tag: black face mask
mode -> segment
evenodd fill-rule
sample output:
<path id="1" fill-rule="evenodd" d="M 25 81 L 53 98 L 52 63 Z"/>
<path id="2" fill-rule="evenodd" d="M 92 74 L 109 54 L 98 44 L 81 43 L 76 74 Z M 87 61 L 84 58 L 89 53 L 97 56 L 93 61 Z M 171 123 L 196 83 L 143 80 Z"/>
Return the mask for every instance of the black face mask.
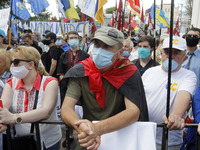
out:
<path id="1" fill-rule="evenodd" d="M 52 43 L 51 40 L 43 40 L 42 43 L 46 45 L 50 45 Z"/>
<path id="2" fill-rule="evenodd" d="M 197 45 L 199 42 L 199 38 L 197 37 L 186 37 L 187 46 L 192 47 L 198 46 Z"/>

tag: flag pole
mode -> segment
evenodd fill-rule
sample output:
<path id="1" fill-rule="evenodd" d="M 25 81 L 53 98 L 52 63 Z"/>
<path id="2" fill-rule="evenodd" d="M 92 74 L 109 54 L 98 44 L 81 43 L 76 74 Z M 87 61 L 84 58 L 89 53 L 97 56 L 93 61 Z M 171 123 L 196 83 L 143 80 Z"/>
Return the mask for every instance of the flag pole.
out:
<path id="1" fill-rule="evenodd" d="M 11 6 L 10 11 L 10 18 L 9 31 L 9 47 L 11 47 L 11 28 L 12 14 L 12 10 L 13 4 L 13 0 L 10 0 L 11 5 L 9 6 Z"/>
<path id="2" fill-rule="evenodd" d="M 124 34 L 123 26 L 124 28 L 125 15 L 125 6 L 126 0 L 124 0 L 124 8 L 123 12 L 122 25 L 122 31 Z"/>
<path id="3" fill-rule="evenodd" d="M 154 64 L 156 60 L 156 48 L 155 50 L 156 46 L 155 44 L 156 42 L 156 0 L 154 0 Z"/>
<path id="4" fill-rule="evenodd" d="M 161 11 L 163 8 L 163 0 L 161 0 Z M 159 35 L 161 36 L 161 29 L 160 27 L 160 31 Z"/>
<path id="5" fill-rule="evenodd" d="M 174 6 L 174 0 L 171 0 L 171 10 L 170 25 L 170 42 L 169 40 L 170 44 L 169 42 L 170 47 L 169 54 L 169 60 L 168 69 L 169 67 L 168 72 L 168 77 L 167 92 L 167 98 L 166 111 L 166 115 L 167 119 L 169 117 L 170 105 L 170 94 L 171 78 L 171 66 L 172 62 L 171 64 L 172 58 L 172 48 L 173 32 L 173 22 Z M 165 147 L 167 150 L 168 146 L 168 128 L 165 126 L 163 129 L 163 134 L 162 143 L 163 141 L 162 146 L 163 150 L 165 150 Z M 164 140 L 164 136 L 166 140 L 165 139 L 165 143 Z"/>

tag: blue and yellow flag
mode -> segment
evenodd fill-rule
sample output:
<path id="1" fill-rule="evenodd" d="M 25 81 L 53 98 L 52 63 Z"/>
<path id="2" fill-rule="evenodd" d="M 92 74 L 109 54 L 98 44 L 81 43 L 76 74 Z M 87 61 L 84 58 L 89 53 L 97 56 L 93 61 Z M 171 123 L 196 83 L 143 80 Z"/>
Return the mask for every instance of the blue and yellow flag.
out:
<path id="1" fill-rule="evenodd" d="M 12 11 L 14 15 L 26 21 L 30 18 L 30 14 L 23 3 L 19 0 L 13 0 L 11 4 L 10 5 L 12 4 Z"/>
<path id="2" fill-rule="evenodd" d="M 60 0 L 64 7 L 63 6 L 64 11 L 65 11 L 70 8 L 70 4 L 69 0 Z"/>
<path id="3" fill-rule="evenodd" d="M 156 16 L 156 24 L 161 28 L 169 28 L 170 26 L 170 24 L 166 16 L 165 15 L 164 11 L 162 10 L 157 6 L 156 7 L 156 14 L 155 12 Z M 150 14 L 152 19 L 154 19 L 154 5 L 153 3 Z"/>
<path id="4" fill-rule="evenodd" d="M 74 7 L 74 1 L 73 0 L 69 0 L 70 6 L 70 8 L 65 11 L 65 15 L 67 16 L 71 19 L 76 19 L 80 20 L 80 19 L 77 12 L 76 11 Z"/>
<path id="5" fill-rule="evenodd" d="M 104 24 L 104 19 L 103 8 L 103 4 L 104 6 L 107 2 L 107 0 L 97 0 L 96 4 L 95 15 L 95 19 L 101 23 L 103 26 Z"/>
<path id="6" fill-rule="evenodd" d="M 30 2 L 31 8 L 31 9 L 35 15 L 37 15 L 42 11 L 49 6 L 49 4 L 47 0 L 27 0 L 28 2 L 29 4 Z"/>

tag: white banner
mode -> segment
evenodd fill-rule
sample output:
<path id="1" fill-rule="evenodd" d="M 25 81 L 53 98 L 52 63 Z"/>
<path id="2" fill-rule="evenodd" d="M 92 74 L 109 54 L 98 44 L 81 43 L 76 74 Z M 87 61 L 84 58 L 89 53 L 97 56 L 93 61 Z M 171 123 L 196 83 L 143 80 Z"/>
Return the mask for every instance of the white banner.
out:
<path id="1" fill-rule="evenodd" d="M 87 21 L 85 22 L 68 23 L 52 22 L 30 22 L 30 29 L 33 31 L 37 31 L 42 34 L 44 34 L 45 30 L 50 30 L 50 31 L 55 33 L 56 34 L 67 33 L 71 31 L 75 31 L 79 33 L 82 33 L 82 35 L 90 33 L 89 32 L 89 21 Z"/>
<path id="2" fill-rule="evenodd" d="M 7 36 L 8 23 L 10 11 L 10 8 L 6 8 L 8 9 L 1 9 L 0 12 L 0 29 L 2 29 L 5 33 Z"/>
<path id="3" fill-rule="evenodd" d="M 156 150 L 156 130 L 157 124 L 153 122 L 136 122 L 132 124 L 119 130 L 105 134 L 101 136 L 101 143 L 98 149 L 99 150 Z"/>

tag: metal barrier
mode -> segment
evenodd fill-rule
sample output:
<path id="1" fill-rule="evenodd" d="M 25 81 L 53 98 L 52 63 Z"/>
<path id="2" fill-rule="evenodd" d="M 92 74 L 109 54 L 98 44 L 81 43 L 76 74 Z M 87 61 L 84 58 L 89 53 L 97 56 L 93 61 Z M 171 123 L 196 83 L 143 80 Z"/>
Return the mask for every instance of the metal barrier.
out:
<path id="1" fill-rule="evenodd" d="M 66 125 L 67 130 L 66 131 L 66 138 L 67 140 L 66 145 L 68 150 L 70 150 L 69 134 L 68 126 L 62 121 L 40 121 L 35 123 L 44 124 L 60 125 Z M 197 133 L 195 148 L 195 150 L 200 150 L 200 135 L 198 134 Z M 198 124 L 185 124 L 185 128 L 197 128 L 198 126 Z M 162 149 L 163 150 L 167 148 L 163 145 L 165 145 L 167 141 L 166 139 L 162 139 L 164 140 L 161 142 L 165 142 L 163 143 L 162 144 Z M 163 123 L 164 124 L 157 124 L 157 127 L 167 128 L 165 127 L 167 126 Z M 7 141 L 9 145 L 10 145 L 11 141 L 7 140 L 9 141 Z M 12 148 L 8 147 L 8 150 L 12 150 L 10 149 Z M 163 148 L 164 146 L 164 149 Z"/>

